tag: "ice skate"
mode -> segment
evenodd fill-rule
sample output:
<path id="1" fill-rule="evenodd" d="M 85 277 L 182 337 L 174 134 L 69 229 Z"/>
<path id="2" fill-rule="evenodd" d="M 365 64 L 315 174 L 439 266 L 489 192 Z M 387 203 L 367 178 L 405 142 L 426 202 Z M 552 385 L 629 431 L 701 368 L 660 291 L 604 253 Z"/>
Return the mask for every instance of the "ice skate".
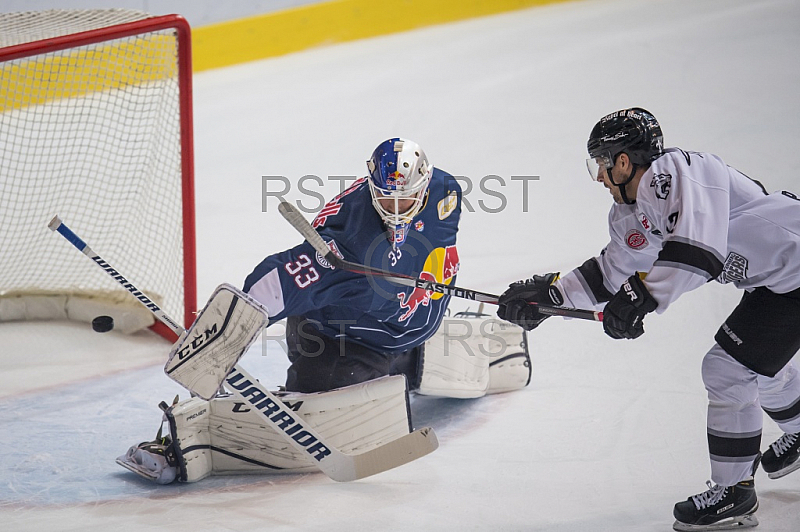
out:
<path id="1" fill-rule="evenodd" d="M 673 513 L 676 520 L 673 526 L 674 530 L 691 532 L 702 531 L 733 530 L 754 527 L 758 525 L 758 521 L 754 514 L 758 507 L 758 502 L 753 479 L 740 482 L 733 486 L 725 486 L 713 485 L 708 481 L 709 490 L 689 498 L 685 501 L 676 504 Z"/>
<path id="2" fill-rule="evenodd" d="M 764 453 L 761 462 L 764 471 L 768 473 L 769 478 L 774 479 L 780 478 L 800 468 L 800 433 L 795 433 L 791 434 L 785 434 L 771 445 Z"/>
<path id="3" fill-rule="evenodd" d="M 147 479 L 160 484 L 168 484 L 174 481 L 177 475 L 177 469 L 171 449 L 169 438 L 166 438 L 165 444 L 158 441 L 144 442 L 129 448 L 127 452 L 116 459 L 116 463 L 129 470 Z"/>

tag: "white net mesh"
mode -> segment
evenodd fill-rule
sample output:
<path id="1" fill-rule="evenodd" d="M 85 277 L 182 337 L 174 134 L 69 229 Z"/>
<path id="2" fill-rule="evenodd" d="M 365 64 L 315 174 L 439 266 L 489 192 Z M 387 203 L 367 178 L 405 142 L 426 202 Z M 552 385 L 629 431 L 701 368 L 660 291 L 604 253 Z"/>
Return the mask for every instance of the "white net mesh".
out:
<path id="1" fill-rule="evenodd" d="M 192 154 L 182 153 L 177 31 L 171 29 L 155 31 L 10 60 L 0 59 L 0 298 L 28 293 L 102 296 L 119 303 L 136 301 L 125 290 L 65 240 L 47 229 L 48 221 L 57 214 L 102 257 L 156 301 L 174 318 L 183 322 L 184 294 L 182 159 Z M 117 10 L 96 10 L 0 14 L 0 46 L 10 46 L 146 18 L 145 13 Z"/>
<path id="2" fill-rule="evenodd" d="M 8 13 L 0 14 L 0 47 L 4 47 L 67 35 L 126 23 L 144 19 L 151 15 L 140 11 L 121 9 L 108 9 L 106 10 L 54 10 Z"/>

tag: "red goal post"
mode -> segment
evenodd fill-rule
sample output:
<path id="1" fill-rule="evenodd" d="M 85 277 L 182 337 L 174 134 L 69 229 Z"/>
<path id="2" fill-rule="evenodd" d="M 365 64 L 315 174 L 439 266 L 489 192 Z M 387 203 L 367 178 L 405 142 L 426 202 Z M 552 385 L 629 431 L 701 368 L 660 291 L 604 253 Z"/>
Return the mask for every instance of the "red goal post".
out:
<path id="1" fill-rule="evenodd" d="M 143 12 L 114 9 L 71 11 L 62 10 L 0 14 L 0 321 L 65 318 L 86 321 L 101 313 L 113 315 L 123 332 L 132 332 L 146 325 L 167 338 L 175 338 L 171 331 L 141 310 L 132 296 L 63 241 L 53 237 L 46 224 L 57 213 L 125 275 L 170 315 L 182 316 L 186 327 L 191 326 L 196 308 L 195 223 L 194 218 L 191 45 L 189 24 L 179 15 L 150 16 Z"/>

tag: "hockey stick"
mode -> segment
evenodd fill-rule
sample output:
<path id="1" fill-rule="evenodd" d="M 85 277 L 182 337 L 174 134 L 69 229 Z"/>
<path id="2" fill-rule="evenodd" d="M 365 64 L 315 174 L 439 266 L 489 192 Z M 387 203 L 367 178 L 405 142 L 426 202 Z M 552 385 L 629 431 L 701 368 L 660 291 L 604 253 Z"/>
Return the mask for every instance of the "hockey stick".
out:
<path id="1" fill-rule="evenodd" d="M 314 248 L 327 261 L 333 266 L 348 271 L 368 276 L 381 277 L 394 284 L 402 286 L 408 286 L 460 298 L 493 304 L 498 304 L 499 296 L 437 282 L 429 281 L 368 266 L 347 261 L 337 256 L 328 246 L 326 242 L 298 210 L 290 203 L 284 201 L 279 204 L 279 212 Z M 603 312 L 530 303 L 537 306 L 540 313 L 546 315 L 568 317 L 596 321 L 603 321 Z"/>
<path id="2" fill-rule="evenodd" d="M 48 225 L 51 230 L 59 233 L 85 255 L 93 261 L 127 290 L 149 310 L 163 323 L 179 336 L 185 330 L 175 322 L 154 302 L 147 296 L 141 292 L 124 277 L 98 255 L 81 239 L 64 224 L 59 216 L 55 216 Z"/>
<path id="3" fill-rule="evenodd" d="M 431 453 L 438 447 L 438 440 L 432 428 L 426 427 L 400 437 L 371 450 L 355 455 L 346 454 L 333 447 L 294 412 L 236 363 L 246 348 L 232 362 L 232 368 L 224 373 L 223 380 L 233 392 L 253 409 L 279 434 L 283 435 L 288 443 L 303 453 L 322 471 L 332 479 L 341 482 L 361 479 L 399 466 Z M 89 257 L 130 292 L 161 321 L 175 332 L 180 338 L 186 331 L 100 257 L 56 216 L 48 225 L 50 229 L 61 234 L 80 251 Z M 181 365 L 196 356 L 196 361 L 209 351 L 196 348 L 192 353 L 181 357 Z M 210 361 L 207 366 L 213 366 L 218 361 Z M 210 388 L 217 389 L 221 382 Z"/>

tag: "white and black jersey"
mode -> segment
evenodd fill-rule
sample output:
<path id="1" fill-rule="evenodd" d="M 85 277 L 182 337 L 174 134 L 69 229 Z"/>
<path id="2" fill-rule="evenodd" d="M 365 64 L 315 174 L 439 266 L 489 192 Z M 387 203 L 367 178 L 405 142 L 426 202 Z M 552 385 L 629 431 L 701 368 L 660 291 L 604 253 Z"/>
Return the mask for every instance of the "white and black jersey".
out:
<path id="1" fill-rule="evenodd" d="M 761 184 L 727 165 L 718 156 L 671 148 L 654 161 L 640 180 L 635 205 L 615 204 L 609 214 L 610 242 L 597 257 L 590 259 L 557 282 L 568 306 L 601 308 L 619 288 L 626 278 L 636 272 L 647 272 L 645 284 L 658 304 L 657 312 L 661 313 L 682 294 L 713 280 L 746 289 L 764 287 L 777 294 L 784 294 L 800 287 L 800 202 L 795 194 L 785 191 L 768 194 Z"/>

